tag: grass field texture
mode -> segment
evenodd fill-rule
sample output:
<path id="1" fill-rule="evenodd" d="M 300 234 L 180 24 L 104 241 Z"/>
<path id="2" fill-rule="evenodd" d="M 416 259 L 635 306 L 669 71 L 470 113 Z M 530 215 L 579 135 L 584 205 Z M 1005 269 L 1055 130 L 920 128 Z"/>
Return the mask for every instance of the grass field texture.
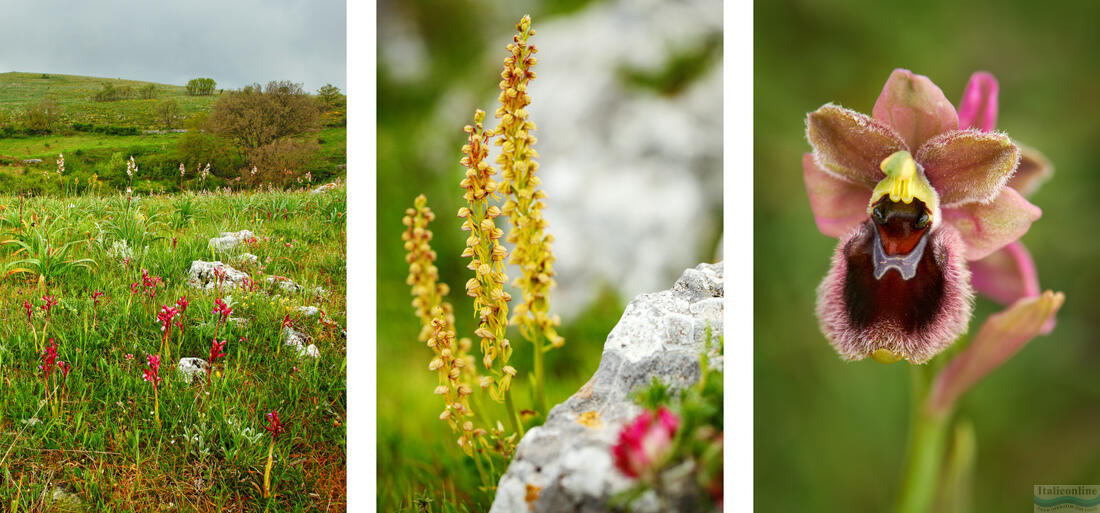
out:
<path id="1" fill-rule="evenodd" d="M 346 387 L 345 189 L 339 188 L 318 194 L 307 191 L 184 194 L 128 197 L 121 195 L 39 198 L 0 197 L 1 253 L 8 277 L 0 281 L 0 506 L 5 511 L 83 510 L 88 511 L 337 511 L 345 509 Z M 192 260 L 236 262 L 243 251 L 258 256 L 254 263 L 233 263 L 253 281 L 245 288 L 201 289 L 187 285 Z M 213 337 L 228 343 L 209 375 L 186 381 L 176 368 L 179 357 L 208 358 Z M 226 253 L 212 250 L 208 240 L 224 231 L 251 230 L 256 238 Z M 282 343 L 286 325 L 309 336 L 321 355 L 313 359 Z M 183 296 L 190 302 L 165 339 L 156 315 Z M 71 366 L 64 377 L 56 362 L 48 380 L 42 369 L 49 339 L 55 344 L 57 359 Z M 143 379 L 148 355 L 161 355 L 160 386 Z M 273 439 L 265 415 L 275 409 L 287 430 Z M 263 498 L 263 479 L 269 447 L 273 447 L 270 498 Z M 232 309 L 227 323 L 213 313 L 220 300 Z M 294 294 L 277 286 L 288 278 L 302 287 Z M 153 288 L 143 286 L 143 270 L 148 272 Z M 317 307 L 311 316 L 299 307 Z"/>

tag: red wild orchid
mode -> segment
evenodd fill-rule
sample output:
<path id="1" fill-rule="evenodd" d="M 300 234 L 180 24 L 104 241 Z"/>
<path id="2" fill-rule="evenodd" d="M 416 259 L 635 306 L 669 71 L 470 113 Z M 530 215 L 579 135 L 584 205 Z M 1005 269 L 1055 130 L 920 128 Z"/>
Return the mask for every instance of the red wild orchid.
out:
<path id="1" fill-rule="evenodd" d="M 57 346 L 52 336 L 49 340 L 49 344 L 45 349 L 42 356 L 43 363 L 40 367 L 47 379 L 52 371 L 57 359 Z"/>
<path id="2" fill-rule="evenodd" d="M 62 378 L 65 379 L 69 373 L 71 369 L 71 364 L 64 361 L 57 361 L 57 367 L 61 370 L 62 374 Z"/>
<path id="3" fill-rule="evenodd" d="M 55 296 L 49 295 L 49 296 L 43 294 L 42 298 L 44 302 L 40 307 L 41 309 L 45 311 L 47 316 L 49 316 L 53 306 L 57 306 L 58 302 Z"/>
<path id="4" fill-rule="evenodd" d="M 143 370 L 143 379 L 153 384 L 155 390 L 159 386 L 161 379 L 159 376 L 159 368 L 161 363 L 159 355 L 147 355 L 147 362 L 149 367 Z"/>
<path id="5" fill-rule="evenodd" d="M 670 452 L 680 422 L 678 418 L 664 407 L 660 407 L 656 414 L 648 410 L 644 411 L 630 423 L 624 427 L 620 433 L 618 442 L 612 449 L 614 464 L 622 473 L 631 478 L 650 478 Z"/>
<path id="6" fill-rule="evenodd" d="M 222 357 L 226 355 L 224 351 L 227 344 L 227 339 L 220 342 L 218 342 L 215 338 L 212 343 L 209 355 L 209 361 L 212 365 L 216 359 Z"/>
<path id="7" fill-rule="evenodd" d="M 154 392 L 154 408 L 155 420 L 160 428 L 161 422 L 159 415 L 159 395 L 158 391 L 161 380 L 159 376 L 159 368 L 161 363 L 159 355 L 147 355 L 147 362 L 149 367 L 143 370 L 143 379 L 153 384 Z"/>
<path id="8" fill-rule="evenodd" d="M 281 423 L 277 410 L 273 410 L 266 415 L 269 425 L 263 427 L 268 431 L 272 433 L 273 437 L 283 433 L 286 431 L 284 424 Z"/>
<path id="9" fill-rule="evenodd" d="M 216 305 L 213 310 L 212 314 L 220 315 L 222 323 L 228 318 L 232 311 L 232 308 L 225 303 L 221 298 L 216 298 L 215 301 Z"/>
<path id="10" fill-rule="evenodd" d="M 23 306 L 25 313 L 29 323 L 32 322 L 33 312 L 33 307 L 29 301 L 30 300 L 25 300 Z"/>
<path id="11" fill-rule="evenodd" d="M 208 378 L 208 385 L 212 384 L 211 383 L 213 370 L 215 363 L 218 358 L 226 356 L 225 349 L 227 344 L 227 340 L 220 341 L 219 343 L 215 337 L 212 342 L 209 354 L 207 370 Z"/>
<path id="12" fill-rule="evenodd" d="M 270 478 L 273 465 L 273 453 L 276 436 L 286 431 L 285 427 L 280 421 L 277 411 L 273 410 L 266 415 L 269 425 L 263 427 L 272 434 L 267 461 L 265 467 L 263 487 L 263 497 L 267 498 L 270 497 L 271 482 Z"/>
<path id="13" fill-rule="evenodd" d="M 103 296 L 105 292 L 99 291 L 94 291 L 91 297 L 93 300 L 93 307 L 94 307 L 98 306 L 99 302 L 99 298 Z"/>
<path id="14" fill-rule="evenodd" d="M 167 330 L 171 327 L 173 318 L 177 315 L 178 309 L 174 307 L 162 306 L 161 308 L 161 312 L 157 314 L 157 319 L 162 325 L 162 330 L 165 330 L 167 335 Z"/>
<path id="15" fill-rule="evenodd" d="M 189 301 L 186 296 L 181 296 L 176 303 L 180 313 L 184 313 L 189 305 Z"/>

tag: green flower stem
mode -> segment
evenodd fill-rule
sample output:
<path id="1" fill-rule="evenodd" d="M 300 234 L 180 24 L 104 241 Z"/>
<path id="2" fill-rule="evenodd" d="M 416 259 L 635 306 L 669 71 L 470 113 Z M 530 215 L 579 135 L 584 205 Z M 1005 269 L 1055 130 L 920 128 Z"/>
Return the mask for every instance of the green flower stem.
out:
<path id="1" fill-rule="evenodd" d="M 535 397 L 539 411 L 545 420 L 548 414 L 546 394 L 545 391 L 544 366 L 544 358 L 543 337 L 541 332 L 536 332 L 532 341 L 534 345 L 534 367 L 535 389 Z"/>
<path id="2" fill-rule="evenodd" d="M 511 388 L 510 388 L 504 392 L 505 398 L 505 403 L 510 421 L 512 425 L 513 430 L 520 435 L 520 437 L 524 436 L 523 424 L 519 417 L 512 400 Z"/>
<path id="3" fill-rule="evenodd" d="M 897 513 L 926 513 L 930 511 L 934 501 L 944 452 L 946 437 L 946 429 L 949 424 L 950 413 L 934 414 L 926 407 L 926 400 L 932 384 L 933 370 L 930 365 L 913 365 L 912 370 L 912 400 L 911 426 L 906 456 L 906 463 L 902 483 L 902 490 L 897 509 Z"/>

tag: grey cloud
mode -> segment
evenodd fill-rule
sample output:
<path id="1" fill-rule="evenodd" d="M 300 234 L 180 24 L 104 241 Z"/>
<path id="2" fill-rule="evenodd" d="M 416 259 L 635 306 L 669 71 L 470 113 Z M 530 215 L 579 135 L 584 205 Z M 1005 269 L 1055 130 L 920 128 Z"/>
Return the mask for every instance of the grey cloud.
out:
<path id="1" fill-rule="evenodd" d="M 346 90 L 346 6 L 342 0 L 207 0 L 74 2 L 62 0 L 18 1 L 4 6 L 5 28 L 0 31 L 0 70 L 85 75 L 131 79 L 182 85 L 194 77 L 209 76 L 224 88 L 238 88 L 251 83 L 285 79 L 301 83 L 312 92 L 328 82 Z"/>

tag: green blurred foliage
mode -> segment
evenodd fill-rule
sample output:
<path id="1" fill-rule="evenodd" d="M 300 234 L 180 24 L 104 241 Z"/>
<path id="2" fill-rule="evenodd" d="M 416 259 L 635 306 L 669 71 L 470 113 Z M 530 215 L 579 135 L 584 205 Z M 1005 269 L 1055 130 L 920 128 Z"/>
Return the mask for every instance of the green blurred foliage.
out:
<path id="1" fill-rule="evenodd" d="M 973 420 L 977 441 L 974 511 L 1018 511 L 1027 507 L 1033 484 L 1100 484 L 1100 349 L 1096 306 L 1100 301 L 1100 240 L 1087 229 L 1100 210 L 1097 142 L 1100 137 L 1100 62 L 1094 57 L 1100 47 L 1100 32 L 1095 30 L 1100 4 L 1079 2 L 983 1 L 964 5 L 954 2 L 826 2 L 785 0 L 754 3 L 754 114 L 755 408 L 754 415 L 756 508 L 761 511 L 882 511 L 892 507 L 898 488 L 908 421 L 907 364 L 884 366 L 873 362 L 843 363 L 821 335 L 813 312 L 816 286 L 824 276 L 836 241 L 817 232 L 803 186 L 800 156 L 810 148 L 804 137 L 805 114 L 830 101 L 868 114 L 890 71 L 899 66 L 930 77 L 956 105 L 971 71 L 992 71 L 1000 81 L 999 129 L 1046 154 L 1055 164 L 1056 176 L 1029 199 L 1045 212 L 1023 239 L 1035 258 L 1043 287 L 1066 292 L 1067 300 L 1053 335 L 1038 338 L 981 383 L 962 401 L 958 417 Z M 997 305 L 980 298 L 971 327 L 972 334 Z"/>

